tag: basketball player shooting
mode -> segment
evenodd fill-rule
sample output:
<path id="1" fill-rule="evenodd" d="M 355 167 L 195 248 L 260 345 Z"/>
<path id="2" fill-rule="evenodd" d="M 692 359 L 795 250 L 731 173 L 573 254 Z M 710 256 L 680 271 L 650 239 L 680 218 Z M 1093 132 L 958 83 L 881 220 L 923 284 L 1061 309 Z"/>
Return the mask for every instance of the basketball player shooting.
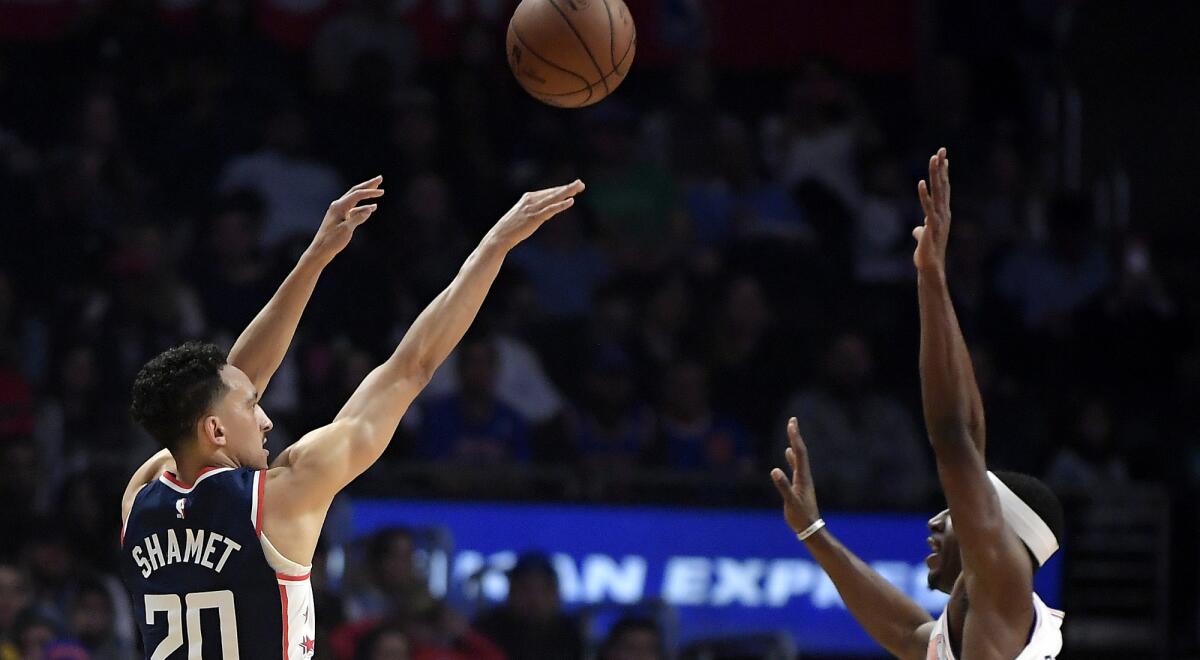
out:
<path id="1" fill-rule="evenodd" d="M 227 358 L 215 345 L 190 343 L 168 350 L 146 363 L 134 382 L 131 408 L 134 418 L 165 447 L 135 472 L 122 499 L 122 577 L 132 596 L 147 659 L 205 658 L 292 659 L 312 657 L 315 647 L 315 617 L 309 574 L 320 531 L 333 497 L 381 456 L 406 410 L 471 325 L 508 252 L 550 218 L 571 207 L 582 182 L 526 194 L 488 232 L 447 287 L 420 314 L 388 360 L 370 372 L 330 424 L 309 433 L 279 455 L 269 469 L 265 441 L 272 424 L 258 402 L 284 356 L 322 269 L 348 244 L 355 229 L 370 217 L 377 205 L 359 203 L 383 195 L 378 177 L 354 187 L 331 205 L 313 241 L 283 284 L 235 343 Z"/>
<path id="2" fill-rule="evenodd" d="M 805 447 L 794 417 L 787 425 L 790 446 L 784 453 L 792 472 L 791 482 L 778 467 L 770 474 L 782 497 L 786 521 L 834 583 L 850 612 L 874 639 L 896 657 L 915 660 L 1043 660 L 1056 657 L 1062 647 L 1061 626 L 1063 614 L 1046 606 L 1033 591 L 1033 575 L 1057 549 L 1062 526 L 1062 509 L 1053 493 L 1036 478 L 1014 473 L 992 473 L 986 469 L 984 412 L 969 356 L 947 289 L 946 246 L 951 222 L 949 164 L 944 148 L 930 159 L 928 183 L 922 180 L 917 189 L 925 215 L 924 225 L 915 230 L 921 328 L 920 368 L 925 421 L 948 508 L 929 520 L 931 554 L 926 558 L 929 587 L 950 594 L 946 608 L 937 620 L 844 547 L 825 526 L 820 517 Z"/>

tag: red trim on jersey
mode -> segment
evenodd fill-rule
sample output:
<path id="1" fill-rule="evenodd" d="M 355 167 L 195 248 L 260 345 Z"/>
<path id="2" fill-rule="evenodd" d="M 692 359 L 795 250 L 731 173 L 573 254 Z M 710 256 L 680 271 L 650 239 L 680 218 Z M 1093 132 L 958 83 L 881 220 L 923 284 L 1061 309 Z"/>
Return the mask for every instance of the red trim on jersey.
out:
<path id="1" fill-rule="evenodd" d="M 255 532 L 257 537 L 261 537 L 263 525 L 263 508 L 264 504 L 265 482 L 267 477 L 265 469 L 258 472 L 257 497 L 257 507 L 255 523 Z"/>
<path id="2" fill-rule="evenodd" d="M 302 575 L 296 576 L 287 575 L 282 573 L 277 572 L 276 575 L 278 580 L 293 581 L 305 581 L 309 579 L 311 575 L 311 570 Z"/>
<path id="3" fill-rule="evenodd" d="M 162 476 L 174 484 L 185 489 L 190 489 L 194 488 L 195 483 L 199 481 L 201 477 L 210 472 L 220 468 L 213 466 L 202 468 L 197 475 L 196 480 L 193 484 L 186 484 L 175 475 L 168 471 L 164 471 Z"/>
<path id="4" fill-rule="evenodd" d="M 287 587 L 284 585 L 279 585 L 280 596 L 281 600 L 282 622 L 282 658 L 285 660 L 289 657 L 289 619 L 288 621 L 289 612 L 287 592 Z"/>

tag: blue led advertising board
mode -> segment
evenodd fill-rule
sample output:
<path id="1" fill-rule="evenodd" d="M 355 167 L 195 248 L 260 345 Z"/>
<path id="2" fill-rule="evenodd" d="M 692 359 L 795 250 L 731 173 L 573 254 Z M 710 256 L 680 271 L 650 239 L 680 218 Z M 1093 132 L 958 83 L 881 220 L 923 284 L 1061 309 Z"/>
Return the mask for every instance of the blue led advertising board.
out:
<path id="1" fill-rule="evenodd" d="M 502 601 L 508 587 L 503 573 L 523 551 L 540 550 L 550 555 L 557 571 L 564 603 L 569 608 L 600 603 L 629 604 L 656 597 L 677 609 L 679 641 L 733 634 L 788 631 L 801 652 L 878 654 L 882 650 L 867 637 L 846 610 L 831 581 L 812 560 L 776 511 L 672 508 L 360 500 L 353 503 L 353 532 L 357 537 L 393 525 L 446 528 L 453 537 L 452 557 L 440 557 L 450 584 L 433 584 L 435 592 L 455 594 L 471 577 L 480 578 L 478 588 L 487 600 Z M 823 514 L 830 530 L 851 550 L 934 615 L 940 612 L 947 597 L 926 588 L 926 517 L 915 515 Z M 1052 608 L 1060 603 L 1061 560 L 1056 557 L 1037 573 L 1037 592 Z"/>

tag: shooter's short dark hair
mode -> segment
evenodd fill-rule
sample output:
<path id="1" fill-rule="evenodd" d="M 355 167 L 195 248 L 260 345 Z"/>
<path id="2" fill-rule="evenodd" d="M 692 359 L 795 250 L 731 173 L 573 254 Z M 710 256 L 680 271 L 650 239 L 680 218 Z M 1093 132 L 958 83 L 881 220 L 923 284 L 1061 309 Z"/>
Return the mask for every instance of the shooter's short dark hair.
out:
<path id="1" fill-rule="evenodd" d="M 1063 540 L 1064 528 L 1064 514 L 1062 504 L 1049 486 L 1037 478 L 1027 474 L 1007 471 L 994 471 L 995 475 L 1020 499 L 1026 504 L 1045 522 L 1061 545 Z M 1035 560 L 1034 566 L 1038 567 Z"/>
<path id="2" fill-rule="evenodd" d="M 190 433 L 194 425 L 228 388 L 220 377 L 220 369 L 226 365 L 226 355 L 216 346 L 210 343 L 188 342 L 163 352 L 145 364 L 139 372 L 133 385 L 130 410 L 133 419 L 165 447 L 174 450 Z"/>

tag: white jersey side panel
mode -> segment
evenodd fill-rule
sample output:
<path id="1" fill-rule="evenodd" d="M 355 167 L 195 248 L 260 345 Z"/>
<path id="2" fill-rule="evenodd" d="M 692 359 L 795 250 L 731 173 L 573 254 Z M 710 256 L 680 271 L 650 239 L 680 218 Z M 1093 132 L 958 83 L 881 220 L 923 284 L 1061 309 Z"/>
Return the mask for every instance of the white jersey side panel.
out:
<path id="1" fill-rule="evenodd" d="M 315 611 L 311 580 L 311 566 L 304 566 L 286 558 L 276 549 L 262 530 L 261 495 L 263 489 L 258 487 L 252 505 L 251 515 L 255 520 L 259 540 L 268 564 L 275 571 L 279 590 L 281 614 L 283 623 L 281 657 L 285 660 L 308 660 L 314 656 L 316 640 Z M 260 472 L 256 477 L 256 486 L 264 486 L 265 475 Z"/>
<path id="2" fill-rule="evenodd" d="M 1035 617 L 1034 629 L 1028 644 L 1014 660 L 1044 660 L 1057 658 L 1062 646 L 1061 628 L 1065 614 L 1061 611 L 1050 608 L 1034 593 L 1033 597 Z M 952 651 L 948 628 L 947 614 L 944 609 L 936 622 L 930 637 L 926 660 L 957 660 Z"/>

